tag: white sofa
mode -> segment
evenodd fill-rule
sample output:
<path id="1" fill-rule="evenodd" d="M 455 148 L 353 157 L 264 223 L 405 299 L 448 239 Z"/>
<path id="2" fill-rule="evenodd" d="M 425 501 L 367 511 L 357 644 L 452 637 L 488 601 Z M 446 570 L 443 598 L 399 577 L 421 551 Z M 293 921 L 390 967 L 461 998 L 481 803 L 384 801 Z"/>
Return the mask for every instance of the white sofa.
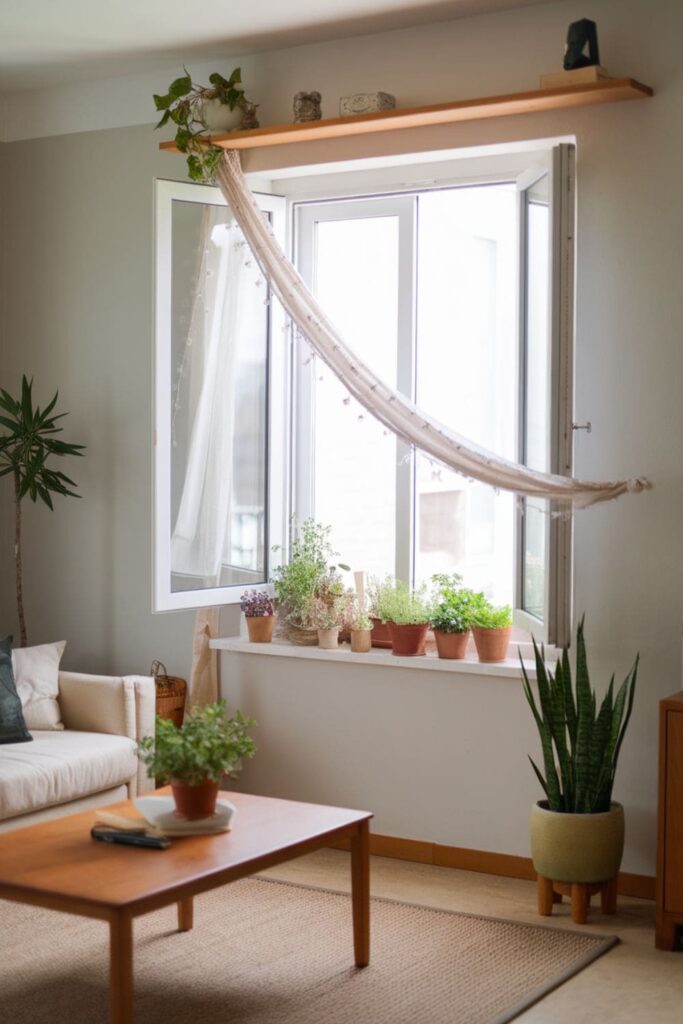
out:
<path id="1" fill-rule="evenodd" d="M 144 736 L 153 734 L 155 725 L 155 687 L 153 678 L 137 676 L 112 677 L 60 671 L 58 698 L 64 729 L 49 731 L 32 730 L 33 742 L 0 745 L 0 833 L 54 817 L 123 800 L 153 789 L 154 785 L 135 754 L 136 742 Z"/>

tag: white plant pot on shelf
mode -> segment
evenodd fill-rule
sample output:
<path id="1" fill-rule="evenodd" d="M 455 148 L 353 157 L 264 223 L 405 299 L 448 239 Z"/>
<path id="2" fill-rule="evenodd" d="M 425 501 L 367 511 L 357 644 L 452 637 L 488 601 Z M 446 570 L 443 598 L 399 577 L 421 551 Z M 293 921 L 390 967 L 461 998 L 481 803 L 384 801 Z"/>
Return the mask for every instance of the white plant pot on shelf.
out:
<path id="1" fill-rule="evenodd" d="M 202 108 L 202 117 L 207 129 L 211 132 L 224 132 L 237 130 L 241 123 L 244 112 L 240 105 L 232 109 L 226 104 L 221 103 L 217 98 L 204 100 Z"/>

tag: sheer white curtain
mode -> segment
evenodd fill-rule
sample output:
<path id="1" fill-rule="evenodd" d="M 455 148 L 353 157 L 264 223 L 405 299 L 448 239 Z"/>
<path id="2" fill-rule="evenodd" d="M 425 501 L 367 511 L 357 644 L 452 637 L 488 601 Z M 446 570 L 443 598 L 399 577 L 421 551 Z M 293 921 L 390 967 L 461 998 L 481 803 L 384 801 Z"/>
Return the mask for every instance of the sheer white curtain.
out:
<path id="1" fill-rule="evenodd" d="M 239 152 L 228 150 L 217 169 L 217 181 L 271 287 L 301 334 L 306 337 L 316 352 L 342 382 L 352 397 L 399 437 L 455 471 L 495 487 L 529 497 L 540 497 L 580 507 L 649 489 L 652 484 L 641 478 L 588 482 L 553 474 L 542 473 L 500 457 L 457 434 L 431 417 L 375 375 L 352 350 L 339 334 L 282 250 L 249 190 L 241 170 Z"/>
<path id="2" fill-rule="evenodd" d="M 207 583 L 219 584 L 222 566 L 230 561 L 231 501 L 236 395 L 236 355 L 238 347 L 252 332 L 254 304 L 247 300 L 260 272 L 251 259 L 240 228 L 223 207 L 206 207 L 203 229 L 202 252 L 185 352 L 178 371 L 176 408 L 187 405 L 187 414 L 183 419 L 190 431 L 186 462 L 181 494 L 171 542 L 171 569 L 176 574 L 203 578 Z"/>

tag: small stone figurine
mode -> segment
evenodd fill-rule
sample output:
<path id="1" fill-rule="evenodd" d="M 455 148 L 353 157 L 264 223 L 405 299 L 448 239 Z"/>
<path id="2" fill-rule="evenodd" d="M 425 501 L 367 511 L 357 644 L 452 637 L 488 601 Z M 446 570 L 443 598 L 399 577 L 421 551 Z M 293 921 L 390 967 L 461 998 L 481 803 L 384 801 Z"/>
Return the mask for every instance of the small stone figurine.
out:
<path id="1" fill-rule="evenodd" d="M 240 125 L 240 130 L 249 130 L 258 128 L 260 125 L 256 115 L 258 104 L 248 102 L 245 108 Z"/>
<path id="2" fill-rule="evenodd" d="M 569 25 L 563 64 L 564 70 L 572 70 L 585 67 L 600 65 L 596 23 L 585 18 Z M 588 54 L 583 53 L 587 44 Z"/>
<path id="3" fill-rule="evenodd" d="M 293 105 L 294 119 L 294 123 L 303 123 L 318 120 L 322 118 L 321 107 L 321 94 L 316 91 L 311 92 L 300 92 L 295 95 Z"/>

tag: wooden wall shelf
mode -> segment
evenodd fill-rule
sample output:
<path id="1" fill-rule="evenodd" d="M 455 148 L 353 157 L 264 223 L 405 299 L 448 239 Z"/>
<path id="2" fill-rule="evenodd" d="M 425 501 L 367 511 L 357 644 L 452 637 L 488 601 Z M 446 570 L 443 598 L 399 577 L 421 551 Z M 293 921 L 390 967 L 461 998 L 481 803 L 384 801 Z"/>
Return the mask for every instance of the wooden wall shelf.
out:
<path id="1" fill-rule="evenodd" d="M 298 124 L 285 124 L 212 136 L 212 143 L 226 149 L 246 149 L 353 136 L 363 134 L 554 110 L 562 108 L 645 98 L 653 95 L 653 89 L 634 80 L 627 79 L 606 79 L 584 84 L 405 109 L 385 111 L 355 116 L 333 118 Z M 173 140 L 159 144 L 162 150 L 177 151 Z"/>

